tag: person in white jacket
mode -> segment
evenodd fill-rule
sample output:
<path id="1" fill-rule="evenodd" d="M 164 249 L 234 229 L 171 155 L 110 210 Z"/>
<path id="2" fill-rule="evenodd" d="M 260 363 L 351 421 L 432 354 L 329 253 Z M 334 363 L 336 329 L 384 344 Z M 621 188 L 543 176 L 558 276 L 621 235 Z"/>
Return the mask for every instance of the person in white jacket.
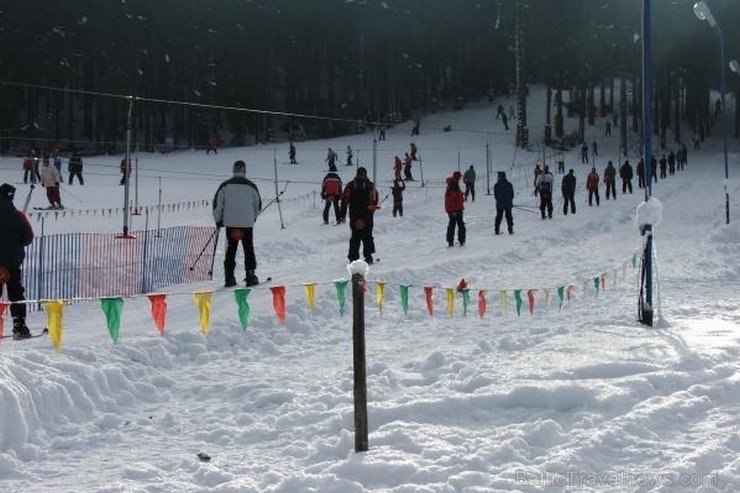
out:
<path id="1" fill-rule="evenodd" d="M 233 177 L 221 183 L 216 192 L 213 202 L 213 215 L 217 228 L 226 227 L 227 248 L 224 261 L 225 281 L 225 287 L 231 287 L 237 284 L 234 272 L 236 265 L 235 259 L 238 246 L 241 241 L 245 256 L 246 286 L 253 286 L 258 284 L 259 280 L 255 273 L 257 264 L 254 250 L 253 229 L 256 220 L 262 209 L 262 203 L 260 194 L 256 185 L 246 178 L 246 165 L 244 161 L 238 160 L 233 164 Z"/>
<path id="2" fill-rule="evenodd" d="M 40 174 L 41 178 L 41 183 L 46 189 L 47 198 L 52 209 L 56 208 L 60 209 L 63 208 L 60 197 L 60 187 L 61 177 L 59 172 L 56 167 L 51 165 L 49 158 L 45 156 Z"/>

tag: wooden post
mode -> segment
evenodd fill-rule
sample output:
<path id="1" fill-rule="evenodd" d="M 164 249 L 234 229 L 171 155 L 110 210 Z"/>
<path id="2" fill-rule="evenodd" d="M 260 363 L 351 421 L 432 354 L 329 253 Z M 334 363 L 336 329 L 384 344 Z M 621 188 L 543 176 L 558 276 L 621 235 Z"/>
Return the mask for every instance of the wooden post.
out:
<path id="1" fill-rule="evenodd" d="M 354 413 L 355 435 L 355 452 L 363 452 L 368 450 L 367 390 L 366 368 L 365 333 L 364 308 L 364 275 L 355 272 L 352 277 L 353 311 L 353 351 L 354 373 Z"/>

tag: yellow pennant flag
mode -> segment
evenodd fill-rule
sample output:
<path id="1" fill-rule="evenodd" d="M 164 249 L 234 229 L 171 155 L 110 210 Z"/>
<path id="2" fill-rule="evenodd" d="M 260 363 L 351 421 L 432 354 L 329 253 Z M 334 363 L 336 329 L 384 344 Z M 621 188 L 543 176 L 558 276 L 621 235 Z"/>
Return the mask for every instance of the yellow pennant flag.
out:
<path id="1" fill-rule="evenodd" d="M 207 337 L 210 327 L 210 315 L 213 291 L 209 291 L 207 292 L 197 292 L 193 293 L 193 300 L 200 313 L 200 322 L 202 334 Z"/>
<path id="2" fill-rule="evenodd" d="M 454 313 L 455 305 L 455 288 L 448 287 L 444 289 L 446 290 L 447 307 L 447 311 L 451 317 Z"/>
<path id="3" fill-rule="evenodd" d="M 507 300 L 508 296 L 506 290 L 500 290 L 500 298 L 502 315 L 506 315 L 507 309 Z"/>
<path id="4" fill-rule="evenodd" d="M 315 306 L 315 297 L 316 283 L 304 283 L 304 288 L 307 305 L 310 310 L 313 310 Z"/>
<path id="5" fill-rule="evenodd" d="M 551 300 L 551 288 L 546 288 L 544 289 L 545 301 L 545 309 L 546 313 L 548 311 Z"/>
<path id="6" fill-rule="evenodd" d="M 382 282 L 376 282 L 376 295 L 378 310 L 382 315 L 384 300 L 384 295 L 386 283 Z"/>
<path id="7" fill-rule="evenodd" d="M 65 303 L 59 299 L 55 301 L 45 301 L 42 304 L 47 313 L 48 318 L 47 323 L 50 338 L 56 352 L 60 352 L 61 348 L 63 328 L 63 315 Z"/>

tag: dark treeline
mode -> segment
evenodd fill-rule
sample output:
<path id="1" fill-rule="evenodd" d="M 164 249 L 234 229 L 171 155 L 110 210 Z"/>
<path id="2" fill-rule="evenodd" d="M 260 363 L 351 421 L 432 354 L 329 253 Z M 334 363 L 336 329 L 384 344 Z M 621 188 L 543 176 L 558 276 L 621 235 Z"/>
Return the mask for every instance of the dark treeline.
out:
<path id="1" fill-rule="evenodd" d="M 516 79 L 515 46 L 519 44 L 524 82 L 547 84 L 554 96 L 588 121 L 596 114 L 622 110 L 626 129 L 638 130 L 641 0 L 147 0 L 34 0 L 5 2 L 0 13 L 0 35 L 4 52 L 0 64 L 0 84 L 0 128 L 3 152 L 60 142 L 95 151 L 119 150 L 126 132 L 128 101 L 118 95 L 334 117 L 338 119 L 393 122 L 482 98 L 514 92 Z M 685 121 L 693 131 L 712 118 L 710 91 L 719 87 L 719 54 L 715 31 L 692 14 L 693 0 L 653 0 L 654 19 L 656 128 L 663 138 L 681 139 L 677 122 Z M 135 140 L 150 148 L 170 140 L 174 145 L 202 146 L 213 135 L 225 145 L 241 145 L 272 136 L 286 137 L 291 133 L 319 137 L 357 131 L 360 126 L 345 122 L 285 117 L 157 102 L 136 101 L 134 115 Z M 735 0 L 710 0 L 709 5 L 724 28 L 728 60 L 740 57 L 740 37 L 734 27 L 740 24 L 740 4 Z M 630 82 L 624 108 L 613 108 L 617 80 Z M 738 78 L 728 71 L 728 87 L 738 89 Z M 64 88 L 92 92 L 85 95 L 49 89 Z M 517 44 L 515 34 L 518 22 L 521 28 Z"/>

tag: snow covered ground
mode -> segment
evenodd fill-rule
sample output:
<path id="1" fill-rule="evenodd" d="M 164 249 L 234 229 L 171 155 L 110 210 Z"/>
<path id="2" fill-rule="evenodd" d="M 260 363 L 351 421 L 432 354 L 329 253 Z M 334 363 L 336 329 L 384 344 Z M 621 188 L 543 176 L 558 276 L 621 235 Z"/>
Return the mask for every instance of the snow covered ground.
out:
<path id="1" fill-rule="evenodd" d="M 403 218 L 392 218 L 390 198 L 376 217 L 377 262 L 369 271 L 366 316 L 369 427 L 369 453 L 354 454 L 351 306 L 340 316 L 333 280 L 346 278 L 347 226 L 323 226 L 315 193 L 323 176 L 327 147 L 334 147 L 342 160 L 348 143 L 372 175 L 372 138 L 369 134 L 297 144 L 298 166 L 287 165 L 287 144 L 222 150 L 216 157 L 193 151 L 164 155 L 139 154 L 139 204 L 156 205 L 160 176 L 164 203 L 210 200 L 219 182 L 229 177 L 233 160 L 244 158 L 267 203 L 275 195 L 274 158 L 280 180 L 290 180 L 282 198 L 283 230 L 277 206 L 270 206 L 255 226 L 258 274 L 286 287 L 287 317 L 284 327 L 276 318 L 268 285 L 252 289 L 249 326 L 242 331 L 232 292 L 214 293 L 210 333 L 203 337 L 191 292 L 222 286 L 223 243 L 219 245 L 214 282 L 171 287 L 165 336 L 157 335 L 145 296 L 125 300 L 120 343 L 112 346 L 99 302 L 75 304 L 65 309 L 63 351 L 55 353 L 48 338 L 0 343 L 0 492 L 379 492 L 410 493 L 518 491 L 740 491 L 740 280 L 739 142 L 732 140 L 730 161 L 731 225 L 724 225 L 723 163 L 718 129 L 700 151 L 689 150 L 688 168 L 654 186 L 654 195 L 664 204 L 664 220 L 656 229 L 658 319 L 653 329 L 636 323 L 639 272 L 631 258 L 643 242 L 633 221 L 643 191 L 605 201 L 597 208 L 586 205 L 585 178 L 589 167 L 580 164 L 577 150 L 565 154 L 566 169 L 575 168 L 578 179 L 577 215 L 562 216 L 557 173 L 554 218 L 546 221 L 523 209 L 514 209 L 515 235 L 493 236 L 493 198 L 486 195 L 485 157 L 487 141 L 493 157 L 491 189 L 498 170 L 506 171 L 516 187 L 515 204 L 533 207 L 532 169 L 541 152 L 514 151 L 513 138 L 495 118 L 495 104 L 486 103 L 465 110 L 425 116 L 417 142 L 429 187 L 409 183 Z M 121 206 L 117 156 L 85 159 L 86 185 L 61 188 L 68 215 L 44 220 L 45 232 L 121 230 L 121 216 L 69 212 Z M 443 180 L 459 166 L 474 164 L 478 172 L 477 201 L 466 203 L 467 246 L 446 247 Z M 408 122 L 389 129 L 387 141 L 379 142 L 377 178 L 382 198 L 389 189 L 394 155 L 404 156 L 410 142 Z M 162 226 L 212 223 L 208 206 L 163 213 Z M 603 118 L 586 135 L 601 144 L 596 166 L 601 175 L 607 159 L 617 160 L 618 136 L 603 138 Z M 471 306 L 466 317 L 458 294 L 454 315 L 448 315 L 444 287 L 455 287 L 462 277 L 471 285 Z M 528 104 L 532 128 L 542 128 L 544 96 L 535 90 Z M 20 159 L 1 158 L 0 181 L 19 182 Z M 307 308 L 303 283 L 318 282 L 314 310 Z M 573 285 L 573 298 L 559 310 L 557 287 Z M 422 286 L 434 286 L 434 317 L 427 314 Z M 387 282 L 382 314 L 376 308 L 375 281 Z M 478 289 L 486 289 L 488 308 L 484 318 L 478 316 Z M 410 284 L 409 311 L 403 314 L 399 288 Z M 32 331 L 46 326 L 45 313 L 30 315 Z M 339 165 L 341 176 L 349 181 L 357 168 Z M 521 316 L 516 315 L 515 290 L 522 290 Z M 143 228 L 144 216 L 135 216 L 131 229 Z M 529 313 L 528 290 L 536 297 L 533 313 Z M 593 279 L 607 281 L 597 295 Z M 39 192 L 32 205 L 47 205 Z M 199 452 L 211 456 L 209 463 L 198 460 Z M 507 290 L 505 313 L 500 291 Z"/>

